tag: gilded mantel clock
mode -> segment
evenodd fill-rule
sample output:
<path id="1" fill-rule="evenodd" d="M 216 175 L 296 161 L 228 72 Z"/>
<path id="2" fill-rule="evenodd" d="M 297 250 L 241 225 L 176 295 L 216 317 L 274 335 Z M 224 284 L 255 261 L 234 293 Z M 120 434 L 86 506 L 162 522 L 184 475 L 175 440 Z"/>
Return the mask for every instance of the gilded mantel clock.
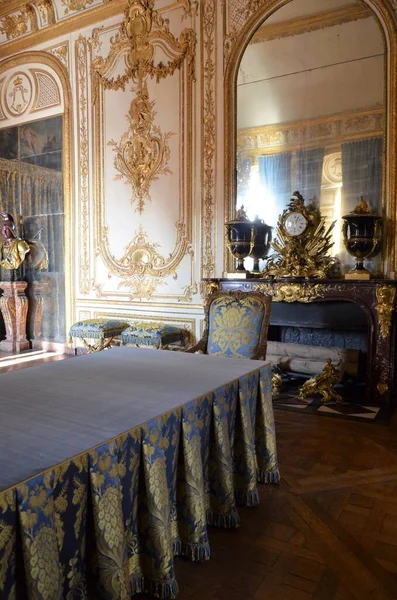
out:
<path id="1" fill-rule="evenodd" d="M 327 278 L 334 267 L 335 261 L 328 254 L 333 243 L 331 239 L 331 232 L 336 222 L 326 229 L 325 219 L 315 207 L 306 207 L 304 199 L 297 190 L 293 195 L 287 207 L 279 217 L 278 220 L 275 238 L 271 245 L 275 253 L 270 256 L 263 271 L 263 277 L 272 277 Z"/>

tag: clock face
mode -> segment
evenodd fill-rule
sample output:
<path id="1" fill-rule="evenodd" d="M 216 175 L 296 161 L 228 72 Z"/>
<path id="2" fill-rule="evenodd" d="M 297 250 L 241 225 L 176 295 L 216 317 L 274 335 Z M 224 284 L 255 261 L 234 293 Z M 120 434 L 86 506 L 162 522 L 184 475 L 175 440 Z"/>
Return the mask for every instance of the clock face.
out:
<path id="1" fill-rule="evenodd" d="M 285 219 L 284 223 L 284 227 L 287 233 L 292 236 L 297 236 L 303 233 L 307 226 L 307 219 L 299 212 L 291 212 Z"/>

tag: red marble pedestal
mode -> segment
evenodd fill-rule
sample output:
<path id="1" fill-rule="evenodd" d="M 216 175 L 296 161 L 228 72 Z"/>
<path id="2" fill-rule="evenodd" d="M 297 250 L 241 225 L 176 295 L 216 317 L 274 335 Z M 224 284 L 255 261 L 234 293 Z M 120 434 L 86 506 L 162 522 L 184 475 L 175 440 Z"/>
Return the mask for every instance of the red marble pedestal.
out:
<path id="1" fill-rule="evenodd" d="M 43 345 L 42 334 L 43 306 L 44 298 L 49 297 L 52 291 L 51 282 L 44 279 L 40 281 L 33 281 L 29 283 L 28 292 L 29 305 L 28 318 L 28 336 L 31 342 L 33 349 L 42 349 Z"/>
<path id="2" fill-rule="evenodd" d="M 0 342 L 0 350 L 4 351 L 19 352 L 23 350 L 29 349 L 29 343 L 26 338 L 26 326 L 28 307 L 28 299 L 25 293 L 27 283 L 23 281 L 15 282 L 0 282 L 0 287 L 3 291 L 0 301 L 0 309 L 4 320 L 6 332 L 6 339 Z"/>

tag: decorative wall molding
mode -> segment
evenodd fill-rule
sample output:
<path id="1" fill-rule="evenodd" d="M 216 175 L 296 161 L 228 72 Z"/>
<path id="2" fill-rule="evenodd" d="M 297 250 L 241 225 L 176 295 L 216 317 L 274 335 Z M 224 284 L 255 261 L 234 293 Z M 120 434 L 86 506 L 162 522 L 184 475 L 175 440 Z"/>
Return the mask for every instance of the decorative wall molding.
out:
<path id="1" fill-rule="evenodd" d="M 131 202 L 136 202 L 138 212 L 143 213 L 145 202 L 150 200 L 150 186 L 158 177 L 171 172 L 167 165 L 170 157 L 168 142 L 171 132 L 163 133 L 154 122 L 156 111 L 154 110 L 155 102 L 150 100 L 147 85 L 147 78 L 155 78 L 157 82 L 173 74 L 186 59 L 191 78 L 195 78 L 194 69 L 195 35 L 192 29 L 183 29 L 179 40 L 171 34 L 167 22 L 155 11 L 151 0 L 129 0 L 119 32 L 111 41 L 110 51 L 106 59 L 99 55 L 93 61 L 92 65 L 94 74 L 94 98 L 97 97 L 98 86 L 102 84 L 105 89 L 124 90 L 128 82 L 132 81 L 135 97 L 132 101 L 127 119 L 130 127 L 118 143 L 113 140 L 108 141 L 116 154 L 114 165 L 118 173 L 117 178 L 129 181 L 134 192 Z M 153 58 L 157 47 L 161 47 L 171 59 L 166 64 L 161 61 L 156 64 Z M 122 56 L 126 63 L 125 73 L 116 77 L 109 75 Z"/>
<path id="2" fill-rule="evenodd" d="M 193 29 L 184 29 L 178 38 L 174 37 L 169 28 L 168 22 L 153 10 L 153 3 L 149 0 L 129 0 L 122 23 L 115 33 L 113 28 L 95 30 L 90 43 L 92 74 L 93 120 L 95 135 L 96 192 L 95 209 L 97 243 L 97 254 L 103 261 L 111 276 L 115 275 L 122 280 L 117 287 L 129 290 L 130 298 L 156 300 L 161 297 L 190 303 L 197 290 L 195 279 L 194 256 L 192 244 L 192 182 L 193 132 L 193 86 L 195 79 L 195 34 Z M 128 120 L 129 128 L 119 143 L 109 140 L 116 152 L 115 168 L 132 186 L 139 213 L 143 212 L 151 183 L 160 175 L 168 172 L 167 163 L 170 157 L 168 146 L 169 134 L 163 134 L 153 121 L 155 116 L 154 104 L 148 97 L 147 80 L 154 79 L 159 82 L 177 72 L 179 81 L 180 159 L 179 216 L 175 226 L 175 245 L 173 251 L 163 256 L 158 249 L 158 243 L 150 239 L 142 228 L 138 229 L 133 239 L 128 242 L 120 258 L 111 251 L 104 193 L 104 174 L 102 170 L 102 155 L 107 140 L 104 128 L 104 115 L 109 91 L 122 94 L 128 82 L 132 81 L 134 96 L 129 111 Z M 171 277 L 176 281 L 178 268 L 186 255 L 190 263 L 191 282 L 177 294 L 157 294 L 157 288 L 166 286 L 166 278 Z M 107 292 L 102 284 L 98 285 L 94 274 L 94 285 L 98 297 L 118 297 L 118 292 Z M 155 52 L 157 48 L 170 59 L 167 63 L 155 62 Z M 102 40 L 109 39 L 109 34 L 111 41 L 107 56 L 101 56 Z M 185 0 L 182 6 L 185 13 L 189 5 Z M 124 72 L 120 73 L 121 64 Z"/>
<path id="3" fill-rule="evenodd" d="M 36 112 L 48 108 L 60 105 L 61 101 L 60 92 L 56 81 L 50 74 L 42 70 L 34 69 L 33 72 L 35 78 L 37 91 L 37 96 L 35 99 L 32 112 Z"/>
<path id="4" fill-rule="evenodd" d="M 85 295 L 89 293 L 91 289 L 89 240 L 90 236 L 89 201 L 90 164 L 89 147 L 89 117 L 90 113 L 88 100 L 89 92 L 88 42 L 84 36 L 80 35 L 75 43 L 75 64 L 77 99 L 77 134 L 78 144 L 77 148 L 78 164 L 78 181 L 77 181 L 79 213 L 79 286 L 80 292 Z"/>
<path id="5" fill-rule="evenodd" d="M 202 178 L 203 196 L 201 214 L 202 232 L 201 255 L 201 277 L 210 277 L 214 275 L 215 269 L 215 237 L 214 224 L 216 220 L 216 203 L 215 196 L 216 174 L 216 141 L 217 137 L 216 126 L 217 111 L 216 106 L 216 44 L 217 22 L 217 0 L 203 0 L 201 6 L 201 42 L 202 54 L 201 58 L 202 68 L 201 73 L 202 98 Z"/>
<path id="6" fill-rule="evenodd" d="M 380 108 L 366 110 L 360 110 L 307 120 L 266 126 L 242 129 L 237 132 L 237 147 L 244 155 L 256 161 L 260 155 L 273 154 L 319 146 L 338 146 L 342 143 L 374 137 L 382 137 L 384 130 L 384 110 Z"/>
<path id="7" fill-rule="evenodd" d="M 50 53 L 54 56 L 64 65 L 67 70 L 69 70 L 69 42 L 63 42 L 63 43 L 46 49 L 46 51 Z"/>
<path id="8" fill-rule="evenodd" d="M 325 12 L 321 12 L 308 16 L 289 20 L 278 23 L 266 25 L 266 23 L 257 30 L 249 44 L 259 43 L 311 32 L 326 28 L 367 18 L 371 16 L 370 11 L 365 7 L 361 5 L 349 5 L 339 9 Z"/>
<path id="9" fill-rule="evenodd" d="M 59 112 L 63 111 L 61 85 L 54 72 L 44 68 L 40 69 L 35 67 L 26 67 L 22 64 L 18 70 L 9 70 L 2 79 L 0 83 L 0 120 L 6 119 L 9 120 L 11 125 L 14 120 L 22 117 L 26 120 L 32 115 L 42 111 L 59 108 Z"/>

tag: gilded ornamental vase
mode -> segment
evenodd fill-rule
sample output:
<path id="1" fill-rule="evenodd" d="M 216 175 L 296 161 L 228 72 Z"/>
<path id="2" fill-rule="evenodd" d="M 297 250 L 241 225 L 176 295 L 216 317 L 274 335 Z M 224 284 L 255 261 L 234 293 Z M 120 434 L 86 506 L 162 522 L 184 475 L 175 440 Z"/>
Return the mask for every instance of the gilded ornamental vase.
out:
<path id="1" fill-rule="evenodd" d="M 350 213 L 343 216 L 344 223 L 342 229 L 344 244 L 348 252 L 355 257 L 356 265 L 345 277 L 349 279 L 369 279 L 371 274 L 364 266 L 364 259 L 375 255 L 380 251 L 381 225 L 382 217 L 371 213 L 368 204 L 361 198 L 360 204 Z"/>
<path id="2" fill-rule="evenodd" d="M 249 256 L 254 245 L 254 240 L 253 223 L 248 219 L 243 206 L 237 211 L 236 218 L 226 223 L 227 239 L 227 245 L 230 252 L 237 261 L 236 272 L 241 273 L 246 273 L 246 270 L 244 266 L 244 259 Z"/>

